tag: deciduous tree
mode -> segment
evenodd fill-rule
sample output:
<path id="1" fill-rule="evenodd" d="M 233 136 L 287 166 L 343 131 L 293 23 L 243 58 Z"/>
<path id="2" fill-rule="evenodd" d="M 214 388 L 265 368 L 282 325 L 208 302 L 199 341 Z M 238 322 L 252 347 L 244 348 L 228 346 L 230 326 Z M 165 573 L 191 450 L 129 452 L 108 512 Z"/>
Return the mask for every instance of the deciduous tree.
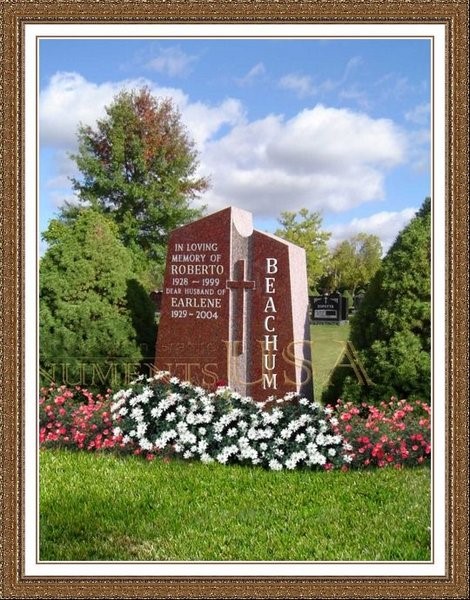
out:
<path id="1" fill-rule="evenodd" d="M 322 223 L 322 216 L 317 212 L 310 212 L 307 208 L 302 208 L 298 213 L 289 211 L 282 212 L 279 221 L 282 228 L 277 230 L 274 234 L 305 249 L 306 253 L 308 283 L 311 291 L 316 287 L 320 279 L 325 272 L 328 265 L 329 257 L 327 242 L 331 235 L 329 232 L 322 231 L 321 227 Z"/>
<path id="2" fill-rule="evenodd" d="M 120 238 L 124 245 L 133 251 L 138 270 L 144 270 L 152 265 L 154 285 L 160 282 L 165 257 L 168 234 L 171 230 L 196 218 L 202 212 L 191 207 L 191 202 L 208 187 L 208 180 L 197 175 L 198 157 L 194 144 L 183 124 L 179 113 L 170 99 L 156 99 L 146 87 L 136 91 L 122 91 L 106 109 L 106 116 L 97 122 L 95 127 L 80 125 L 78 132 L 79 151 L 73 156 L 81 175 L 72 181 L 80 204 L 90 206 L 108 215 L 116 222 Z M 77 209 L 68 203 L 62 212 L 64 218 L 74 217 Z"/>
<path id="3" fill-rule="evenodd" d="M 334 290 L 338 289 L 347 290 L 354 296 L 359 287 L 367 287 L 380 266 L 382 251 L 380 239 L 375 235 L 363 233 L 359 234 L 341 242 L 336 246 L 332 253 L 328 274 L 322 281 L 322 287 L 330 288 Z"/>

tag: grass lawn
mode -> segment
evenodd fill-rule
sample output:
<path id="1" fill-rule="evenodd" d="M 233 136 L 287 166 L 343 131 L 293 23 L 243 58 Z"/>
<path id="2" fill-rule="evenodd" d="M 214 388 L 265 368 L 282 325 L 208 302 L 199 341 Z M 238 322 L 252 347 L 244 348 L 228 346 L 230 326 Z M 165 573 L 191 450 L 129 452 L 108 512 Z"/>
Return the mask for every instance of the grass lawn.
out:
<path id="1" fill-rule="evenodd" d="M 343 325 L 323 324 L 311 325 L 312 357 L 315 399 L 319 401 L 323 390 L 336 363 L 341 356 L 344 348 L 344 342 L 348 339 L 350 327 L 348 323 Z"/>
<path id="2" fill-rule="evenodd" d="M 255 468 L 174 461 L 166 463 L 160 461 L 148 462 L 140 458 L 44 449 L 40 454 L 40 559 L 55 561 L 175 560 L 192 561 L 271 561 L 289 560 L 324 561 L 430 561 L 430 468 L 420 468 L 398 471 L 390 469 L 359 472 L 270 472 Z"/>

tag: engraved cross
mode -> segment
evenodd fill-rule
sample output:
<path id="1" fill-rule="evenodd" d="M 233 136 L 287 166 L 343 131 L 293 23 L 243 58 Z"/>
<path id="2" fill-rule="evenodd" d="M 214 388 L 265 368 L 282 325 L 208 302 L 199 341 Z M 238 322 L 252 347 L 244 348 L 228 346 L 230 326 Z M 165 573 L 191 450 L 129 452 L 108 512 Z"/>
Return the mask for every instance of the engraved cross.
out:
<path id="1" fill-rule="evenodd" d="M 245 340 L 245 324 L 247 320 L 246 291 L 255 289 L 255 282 L 246 279 L 246 260 L 239 260 L 235 262 L 233 269 L 233 275 L 234 279 L 226 282 L 226 287 L 232 291 L 232 322 L 231 326 L 232 332 L 232 341 L 240 341 L 240 354 L 244 352 Z"/>

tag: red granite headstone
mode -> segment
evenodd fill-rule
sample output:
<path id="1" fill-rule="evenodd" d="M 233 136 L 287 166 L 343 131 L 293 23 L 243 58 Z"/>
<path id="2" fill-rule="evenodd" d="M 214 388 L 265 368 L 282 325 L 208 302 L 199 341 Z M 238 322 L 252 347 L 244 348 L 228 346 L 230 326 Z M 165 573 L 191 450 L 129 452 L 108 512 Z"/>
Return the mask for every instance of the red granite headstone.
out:
<path id="1" fill-rule="evenodd" d="M 272 395 L 280 397 L 291 390 L 310 397 L 312 393 L 312 373 L 310 357 L 309 314 L 305 253 L 303 249 L 274 236 L 253 230 L 251 213 L 231 207 L 175 230 L 170 237 L 155 361 L 156 368 L 169 371 L 180 378 L 209 388 L 222 383 L 243 394 L 261 401 Z"/>

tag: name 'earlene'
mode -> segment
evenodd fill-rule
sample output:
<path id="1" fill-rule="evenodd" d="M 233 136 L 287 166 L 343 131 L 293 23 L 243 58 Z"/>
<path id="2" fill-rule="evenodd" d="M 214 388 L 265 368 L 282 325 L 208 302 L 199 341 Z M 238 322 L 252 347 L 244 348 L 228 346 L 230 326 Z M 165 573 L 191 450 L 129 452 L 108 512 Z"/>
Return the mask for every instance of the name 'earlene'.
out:
<path id="1" fill-rule="evenodd" d="M 264 322 L 264 332 L 263 353 L 262 358 L 263 364 L 262 377 L 263 389 L 271 388 L 277 390 L 277 373 L 274 372 L 276 365 L 276 359 L 278 348 L 277 344 L 278 336 L 276 333 L 275 322 L 276 318 L 275 314 L 277 311 L 275 305 L 273 296 L 268 296 L 264 310 L 265 315 Z M 266 273 L 264 291 L 267 294 L 275 294 L 275 277 L 269 276 L 276 274 L 278 270 L 277 262 L 277 258 L 266 258 Z"/>

